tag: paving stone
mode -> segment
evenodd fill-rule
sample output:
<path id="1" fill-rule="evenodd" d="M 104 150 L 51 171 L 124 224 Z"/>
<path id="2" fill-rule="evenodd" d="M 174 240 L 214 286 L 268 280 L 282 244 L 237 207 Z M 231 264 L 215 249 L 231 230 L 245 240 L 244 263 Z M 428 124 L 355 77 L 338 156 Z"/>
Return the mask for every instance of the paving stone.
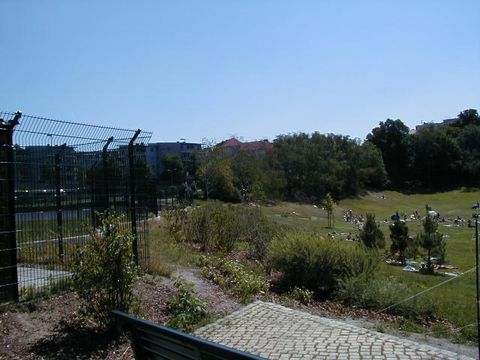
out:
<path id="1" fill-rule="evenodd" d="M 451 352 L 397 337 L 365 329 L 339 321 L 318 316 L 272 303 L 257 301 L 215 322 L 197 330 L 195 334 L 203 338 L 271 359 L 293 360 L 298 359 L 403 359 L 407 360 L 420 359 L 452 359 L 473 360 L 471 358 Z"/>

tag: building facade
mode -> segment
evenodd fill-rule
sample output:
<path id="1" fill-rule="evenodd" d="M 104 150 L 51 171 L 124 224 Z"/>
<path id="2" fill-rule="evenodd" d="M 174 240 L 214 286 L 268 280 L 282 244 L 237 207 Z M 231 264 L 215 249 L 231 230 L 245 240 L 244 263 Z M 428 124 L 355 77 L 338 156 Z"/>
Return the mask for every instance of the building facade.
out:
<path id="1" fill-rule="evenodd" d="M 159 142 L 157 143 L 149 143 L 146 147 L 146 159 L 147 163 L 150 167 L 155 175 L 159 178 L 164 170 L 162 162 L 162 158 L 164 154 L 171 154 L 180 156 L 184 164 L 188 163 L 192 158 L 193 154 L 200 153 L 202 150 L 202 145 L 198 143 L 178 142 Z"/>

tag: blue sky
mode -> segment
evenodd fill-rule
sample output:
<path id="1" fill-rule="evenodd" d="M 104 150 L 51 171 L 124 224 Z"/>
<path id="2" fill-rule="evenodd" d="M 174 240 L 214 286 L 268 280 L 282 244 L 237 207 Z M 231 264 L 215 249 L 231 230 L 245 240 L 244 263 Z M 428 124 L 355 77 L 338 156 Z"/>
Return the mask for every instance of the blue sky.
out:
<path id="1" fill-rule="evenodd" d="M 410 127 L 422 122 L 454 117 L 463 109 L 480 107 L 480 21 L 480 1 L 427 0 L 339 1 L 222 0 L 214 1 L 94 1 L 0 0 L 0 110 L 21 110 L 25 113 L 67 120 L 154 131 L 153 141 L 176 141 L 182 138 L 199 143 L 204 138 L 220 141 L 234 134 L 248 140 L 265 138 L 274 139 L 276 135 L 297 132 L 339 133 L 363 139 L 372 128 L 387 118 L 400 118 Z"/>

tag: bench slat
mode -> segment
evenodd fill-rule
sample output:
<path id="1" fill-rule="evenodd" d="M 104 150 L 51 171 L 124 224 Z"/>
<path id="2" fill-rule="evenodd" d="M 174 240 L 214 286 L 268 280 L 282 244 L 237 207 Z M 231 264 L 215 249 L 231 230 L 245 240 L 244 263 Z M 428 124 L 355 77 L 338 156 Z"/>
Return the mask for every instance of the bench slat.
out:
<path id="1" fill-rule="evenodd" d="M 131 333 L 132 337 L 133 348 L 136 359 L 146 360 L 153 359 L 168 359 L 179 360 L 183 359 L 192 360 L 203 360 L 201 359 L 216 360 L 228 359 L 235 360 L 262 360 L 262 358 L 243 352 L 178 331 L 146 320 L 140 319 L 119 311 L 113 311 L 113 315 L 122 323 L 123 327 Z"/>
<path id="2" fill-rule="evenodd" d="M 170 358 L 175 359 L 175 356 L 181 355 L 180 359 L 187 359 L 192 360 L 201 359 L 201 355 L 197 349 L 186 342 L 182 342 L 175 339 L 170 338 L 161 334 L 157 334 L 144 328 L 136 330 L 144 334 L 139 337 L 145 343 L 149 343 L 144 346 L 154 349 L 159 352 L 169 353 Z"/>

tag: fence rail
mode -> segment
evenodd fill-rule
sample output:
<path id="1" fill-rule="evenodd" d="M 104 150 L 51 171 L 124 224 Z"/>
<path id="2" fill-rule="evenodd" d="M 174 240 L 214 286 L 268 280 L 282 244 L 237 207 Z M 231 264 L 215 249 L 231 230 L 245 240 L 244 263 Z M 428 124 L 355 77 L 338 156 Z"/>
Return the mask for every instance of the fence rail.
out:
<path id="1" fill-rule="evenodd" d="M 125 217 L 125 226 L 129 227 L 134 236 L 133 248 L 136 261 L 141 265 L 147 264 L 148 256 L 148 217 L 150 213 L 156 213 L 165 200 L 158 200 L 155 180 L 146 161 L 145 150 L 152 134 L 144 131 L 89 125 L 8 112 L 0 112 L 0 302 L 14 301 L 34 295 L 39 292 L 68 285 L 73 257 L 80 247 L 88 240 L 90 230 L 99 223 L 98 214 L 111 209 Z"/>

